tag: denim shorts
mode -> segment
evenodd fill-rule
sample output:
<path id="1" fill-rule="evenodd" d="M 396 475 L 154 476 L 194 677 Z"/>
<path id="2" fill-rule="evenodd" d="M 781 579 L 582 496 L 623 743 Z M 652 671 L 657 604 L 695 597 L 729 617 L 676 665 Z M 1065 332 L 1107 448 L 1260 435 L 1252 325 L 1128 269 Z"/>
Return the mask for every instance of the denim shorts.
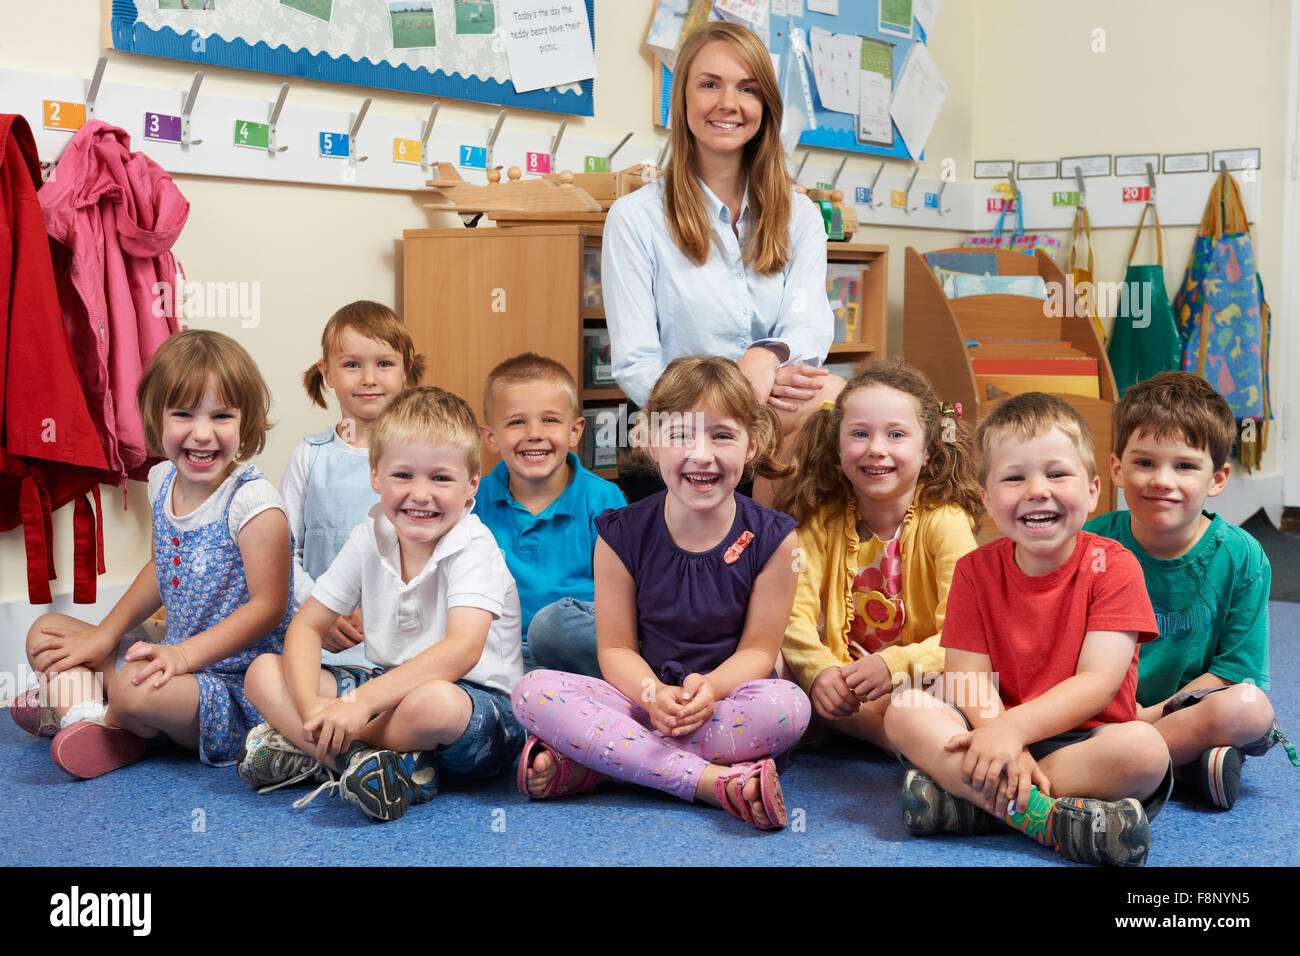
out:
<path id="1" fill-rule="evenodd" d="M 469 696 L 472 706 L 471 716 L 465 730 L 455 742 L 437 748 L 435 758 L 440 772 L 456 777 L 488 777 L 499 773 L 512 765 L 522 749 L 526 736 L 511 707 L 509 695 L 463 679 L 454 684 Z M 334 676 L 340 697 L 382 674 L 386 669 L 379 667 L 368 669 L 353 665 L 337 665 L 323 664 L 323 668 Z"/>

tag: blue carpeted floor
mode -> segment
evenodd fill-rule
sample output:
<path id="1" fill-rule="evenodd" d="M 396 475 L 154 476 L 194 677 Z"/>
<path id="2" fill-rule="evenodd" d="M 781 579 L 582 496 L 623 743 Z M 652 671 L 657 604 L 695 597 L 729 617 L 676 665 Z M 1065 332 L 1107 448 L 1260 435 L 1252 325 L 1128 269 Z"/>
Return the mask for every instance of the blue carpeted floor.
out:
<path id="1" fill-rule="evenodd" d="M 73 782 L 49 761 L 47 742 L 26 735 L 6 716 L 0 720 L 0 786 L 6 795 L 0 813 L 0 864 L 74 866 L 487 864 L 664 865 L 916 865 L 939 866 L 1061 865 L 1059 857 L 1012 832 L 976 838 L 912 839 L 903 830 L 898 809 L 899 765 L 877 752 L 843 743 L 800 755 L 782 779 L 793 825 L 781 833 L 762 833 L 712 808 L 688 805 L 653 792 L 619 788 L 564 800 L 530 802 L 515 791 L 513 777 L 444 793 L 390 825 L 374 824 L 346 803 L 324 797 L 296 812 L 289 804 L 307 791 L 294 789 L 258 796 L 239 781 L 233 769 L 211 770 L 176 749 L 94 781 Z M 1247 761 L 1240 800 L 1231 813 L 1214 812 L 1178 794 L 1153 824 L 1149 866 L 1297 865 L 1300 861 L 1300 774 L 1278 746 L 1267 757 Z M 1271 603 L 1272 689 L 1269 695 L 1285 730 L 1300 739 L 1300 604 Z"/>

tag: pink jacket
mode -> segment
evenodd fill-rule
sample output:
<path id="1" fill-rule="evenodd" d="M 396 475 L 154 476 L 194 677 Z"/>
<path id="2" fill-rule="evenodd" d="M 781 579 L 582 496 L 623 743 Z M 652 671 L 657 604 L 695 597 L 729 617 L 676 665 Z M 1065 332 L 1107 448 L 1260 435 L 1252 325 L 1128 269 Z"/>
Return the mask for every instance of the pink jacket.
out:
<path id="1" fill-rule="evenodd" d="M 131 153 L 129 136 L 123 130 L 93 119 L 75 134 L 39 196 L 49 235 L 56 243 L 52 249 L 64 324 L 76 358 L 84 390 L 111 470 L 122 485 L 128 476 L 144 480 L 148 455 L 135 393 L 144 369 L 160 344 L 178 329 L 174 303 L 179 267 L 170 250 L 188 217 L 189 205 L 167 172 L 142 153 Z M 165 299 L 155 289 L 160 281 L 170 285 Z"/>

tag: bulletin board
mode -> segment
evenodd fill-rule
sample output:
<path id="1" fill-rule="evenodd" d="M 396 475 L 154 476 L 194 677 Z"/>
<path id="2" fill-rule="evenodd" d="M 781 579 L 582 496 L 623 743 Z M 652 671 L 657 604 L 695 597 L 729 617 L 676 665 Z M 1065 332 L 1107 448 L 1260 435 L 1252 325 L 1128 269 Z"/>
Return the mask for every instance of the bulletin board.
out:
<path id="1" fill-rule="evenodd" d="M 794 17 L 771 15 L 769 19 L 769 51 L 783 57 L 788 55 L 787 31 L 792 25 L 808 32 L 815 26 L 832 33 L 851 34 L 886 43 L 892 47 L 892 80 L 895 90 L 913 43 L 925 41 L 924 29 L 913 17 L 911 39 L 878 31 L 878 9 L 880 0 L 840 0 L 838 16 L 809 10 L 805 0 L 803 15 Z M 860 143 L 856 134 L 857 115 L 825 109 L 822 103 L 810 70 L 808 78 L 813 89 L 815 128 L 802 132 L 798 143 L 803 145 L 907 159 L 912 159 L 896 125 L 891 121 L 894 143 L 892 148 Z M 667 127 L 673 74 L 661 63 L 658 114 L 660 126 Z"/>
<path id="2" fill-rule="evenodd" d="M 160 9 L 181 6 L 180 0 L 112 0 L 111 33 L 114 48 L 120 51 L 299 77 L 574 115 L 594 116 L 593 80 L 518 94 L 511 82 L 505 46 L 495 28 L 495 4 L 488 2 L 457 3 L 452 0 L 411 0 L 394 6 L 411 8 L 395 21 L 386 0 L 188 0 L 188 9 Z M 594 45 L 594 0 L 584 0 Z M 426 7 L 432 15 L 421 22 L 415 12 Z M 400 21 L 403 33 L 393 35 Z"/>

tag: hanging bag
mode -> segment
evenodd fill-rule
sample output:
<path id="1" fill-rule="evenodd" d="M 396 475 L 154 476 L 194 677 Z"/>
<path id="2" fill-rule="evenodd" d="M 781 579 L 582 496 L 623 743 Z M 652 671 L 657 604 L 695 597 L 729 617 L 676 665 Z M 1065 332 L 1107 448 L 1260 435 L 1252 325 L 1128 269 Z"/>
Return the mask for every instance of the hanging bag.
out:
<path id="1" fill-rule="evenodd" d="M 1157 374 L 1179 368 L 1181 343 L 1164 282 L 1163 239 L 1155 204 L 1147 203 L 1144 207 L 1131 245 L 1123 288 L 1108 347 L 1108 354 L 1121 397 L 1128 388 Z M 1136 265 L 1132 263 L 1149 209 L 1153 215 L 1159 263 L 1153 265 Z"/>
<path id="2" fill-rule="evenodd" d="M 1003 235 L 1008 204 L 1004 202 L 998 219 L 991 236 L 974 235 L 966 237 L 961 247 L 992 250 L 999 249 L 1033 255 L 1036 249 L 1041 248 L 1051 256 L 1056 257 L 1060 248 L 1060 240 L 1044 234 L 1024 234 L 1021 193 L 1017 192 L 1011 204 L 1015 206 L 1016 224 L 1015 232 L 1010 236 Z"/>
<path id="3" fill-rule="evenodd" d="M 1175 300 L 1178 327 L 1182 342 L 1182 369 L 1204 376 L 1228 402 L 1239 423 L 1237 459 L 1247 472 L 1258 467 L 1266 442 L 1268 421 L 1272 418 L 1268 381 L 1268 360 L 1272 320 L 1253 253 L 1253 246 L 1238 184 L 1228 171 L 1221 172 L 1213 187 L 1195 241 L 1185 276 Z"/>
<path id="4" fill-rule="evenodd" d="M 1088 290 L 1082 301 L 1086 306 L 1084 313 L 1091 319 L 1097 334 L 1099 343 L 1106 343 L 1106 335 L 1096 311 L 1096 302 L 1094 282 L 1094 251 L 1091 237 L 1090 220 L 1086 207 L 1077 206 L 1069 240 L 1066 270 L 1072 276 L 1076 298 L 1075 303 L 1077 309 L 1079 302 L 1079 290 L 1084 287 Z M 1087 261 L 1083 268 L 1075 264 L 1080 234 L 1086 243 Z"/>

